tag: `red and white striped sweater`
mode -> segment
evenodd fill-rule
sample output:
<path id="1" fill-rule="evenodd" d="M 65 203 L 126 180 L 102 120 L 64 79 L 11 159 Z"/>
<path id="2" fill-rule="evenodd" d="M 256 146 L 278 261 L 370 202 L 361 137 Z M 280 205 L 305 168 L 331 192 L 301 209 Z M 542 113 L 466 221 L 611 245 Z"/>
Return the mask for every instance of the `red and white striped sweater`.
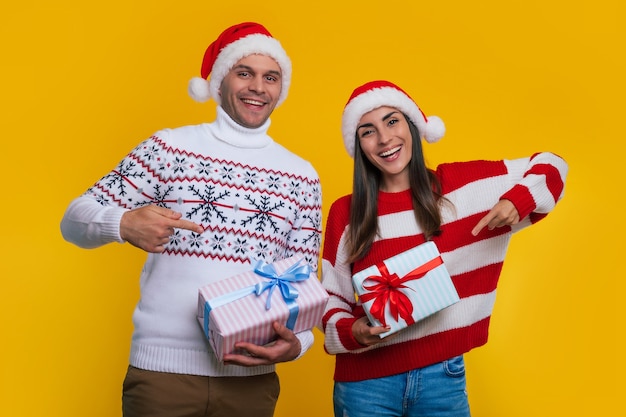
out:
<path id="1" fill-rule="evenodd" d="M 494 304 L 497 284 L 510 238 L 513 233 L 538 221 L 550 212 L 562 196 L 568 167 L 564 160 L 552 153 L 538 153 L 529 158 L 497 161 L 477 161 L 442 164 L 436 170 L 444 195 L 454 206 L 443 205 L 441 235 L 433 238 L 451 275 L 461 301 L 401 331 L 393 337 L 371 347 L 365 347 L 356 341 L 352 333 L 352 322 L 366 314 L 355 298 L 351 280 L 353 274 L 424 242 L 424 237 L 414 218 L 410 192 L 389 193 L 379 192 L 378 213 L 379 235 L 366 256 L 352 265 L 346 263 L 345 241 L 349 217 L 351 195 L 345 196 L 332 203 L 326 225 L 322 264 L 322 278 L 324 286 L 331 296 L 323 319 L 326 352 L 336 355 L 335 381 L 355 381 L 391 375 L 426 366 L 464 353 L 487 342 L 490 318 Z M 475 237 L 470 233 L 473 227 L 501 199 L 508 199 L 515 205 L 522 220 L 516 225 L 489 230 L 485 228 Z"/>

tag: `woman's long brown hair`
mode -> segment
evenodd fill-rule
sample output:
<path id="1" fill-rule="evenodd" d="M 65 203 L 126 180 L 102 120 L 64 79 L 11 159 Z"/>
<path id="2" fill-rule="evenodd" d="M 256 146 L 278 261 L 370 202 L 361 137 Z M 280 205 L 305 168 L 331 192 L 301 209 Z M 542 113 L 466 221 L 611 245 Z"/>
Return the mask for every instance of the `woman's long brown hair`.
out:
<path id="1" fill-rule="evenodd" d="M 369 250 L 378 232 L 377 214 L 378 210 L 378 193 L 382 176 L 380 170 L 373 165 L 362 152 L 357 134 L 355 132 L 355 148 L 353 182 L 349 231 L 347 238 L 348 261 L 353 262 L 363 257 Z M 405 114 L 412 138 L 412 153 L 408 168 L 414 215 L 427 240 L 440 233 L 441 217 L 439 204 L 441 199 L 441 185 L 434 173 L 426 167 L 419 131 L 413 122 Z"/>

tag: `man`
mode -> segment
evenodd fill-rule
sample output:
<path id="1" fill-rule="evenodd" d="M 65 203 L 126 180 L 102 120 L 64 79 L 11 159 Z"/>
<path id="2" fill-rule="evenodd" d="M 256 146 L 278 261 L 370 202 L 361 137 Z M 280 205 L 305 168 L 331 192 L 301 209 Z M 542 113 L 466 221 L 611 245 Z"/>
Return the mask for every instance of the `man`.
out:
<path id="1" fill-rule="evenodd" d="M 316 271 L 321 231 L 321 190 L 318 176 L 311 164 L 287 150 L 267 135 L 271 112 L 286 99 L 291 79 L 291 62 L 279 42 L 259 23 L 242 23 L 226 29 L 207 49 L 201 67 L 201 76 L 191 79 L 189 94 L 200 103 L 212 98 L 218 103 L 216 120 L 211 123 L 161 130 L 137 146 L 117 167 L 69 205 L 61 223 L 62 234 L 66 240 L 84 248 L 96 247 L 112 242 L 127 242 L 147 252 L 147 260 L 141 274 L 141 297 L 133 314 L 134 332 L 131 345 L 130 362 L 123 389 L 123 416 L 272 416 L 280 389 L 274 364 L 297 359 L 312 345 L 312 331 L 295 334 L 280 323 L 272 324 L 280 338 L 268 347 L 242 343 L 237 344 L 248 354 L 227 354 L 222 363 L 216 359 L 196 318 L 199 286 L 252 269 L 251 262 L 259 258 L 270 262 L 300 253 Z"/>

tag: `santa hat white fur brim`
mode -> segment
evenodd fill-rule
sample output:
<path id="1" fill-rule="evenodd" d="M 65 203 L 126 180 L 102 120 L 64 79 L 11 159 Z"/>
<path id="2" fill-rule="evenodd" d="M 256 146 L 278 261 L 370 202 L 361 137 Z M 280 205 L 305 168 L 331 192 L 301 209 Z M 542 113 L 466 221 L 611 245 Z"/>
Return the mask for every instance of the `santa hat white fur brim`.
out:
<path id="1" fill-rule="evenodd" d="M 380 87 L 371 89 L 359 95 L 351 100 L 344 109 L 342 117 L 342 134 L 346 150 L 351 157 L 354 157 L 356 128 L 362 116 L 367 113 L 375 109 L 383 106 L 387 106 L 396 108 L 408 116 L 408 117 L 417 127 L 420 134 L 423 139 L 430 143 L 437 142 L 445 133 L 445 126 L 442 120 L 437 116 L 429 116 L 426 120 L 423 114 L 415 102 L 401 91 L 391 87 Z"/>
<path id="2" fill-rule="evenodd" d="M 221 104 L 221 98 L 219 94 L 219 89 L 223 79 L 231 68 L 241 59 L 249 55 L 258 54 L 270 56 L 277 62 L 281 70 L 281 92 L 277 104 L 278 106 L 286 99 L 291 81 L 292 68 L 290 60 L 279 41 L 274 38 L 261 34 L 251 34 L 227 45 L 220 52 L 212 68 L 209 81 L 199 77 L 195 77 L 190 80 L 188 87 L 188 92 L 193 99 L 199 102 L 207 101 L 209 98 L 213 98 L 218 104 Z"/>

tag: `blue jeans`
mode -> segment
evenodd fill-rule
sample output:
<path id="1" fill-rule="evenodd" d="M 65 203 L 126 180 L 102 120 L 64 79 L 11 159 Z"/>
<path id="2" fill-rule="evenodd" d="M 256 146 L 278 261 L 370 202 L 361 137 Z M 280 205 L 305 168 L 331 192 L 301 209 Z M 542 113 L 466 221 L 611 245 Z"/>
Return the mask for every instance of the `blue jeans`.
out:
<path id="1" fill-rule="evenodd" d="M 335 417 L 392 417 L 469 417 L 470 413 L 466 389 L 465 368 L 463 356 L 457 356 L 446 361 L 400 374 L 375 379 L 353 382 L 334 382 L 334 411 Z"/>

